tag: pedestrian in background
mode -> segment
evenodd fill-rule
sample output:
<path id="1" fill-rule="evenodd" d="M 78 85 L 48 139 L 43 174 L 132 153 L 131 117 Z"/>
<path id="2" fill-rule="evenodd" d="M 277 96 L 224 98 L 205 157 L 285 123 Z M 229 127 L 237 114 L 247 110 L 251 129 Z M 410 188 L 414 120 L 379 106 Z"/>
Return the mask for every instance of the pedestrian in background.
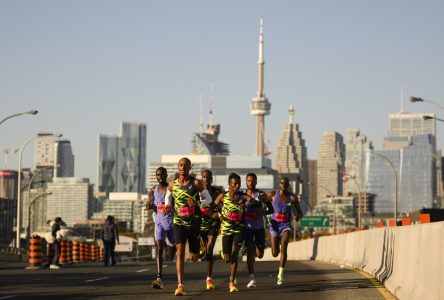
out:
<path id="1" fill-rule="evenodd" d="M 61 237 L 59 233 L 62 223 L 62 218 L 57 216 L 51 226 L 51 233 L 49 241 L 46 241 L 49 243 L 49 247 L 52 247 L 54 251 L 54 256 L 52 262 L 49 267 L 51 269 L 60 269 L 59 261 L 61 249 Z"/>
<path id="2" fill-rule="evenodd" d="M 117 225 L 114 222 L 114 216 L 108 216 L 104 225 L 102 229 L 102 240 L 104 247 L 104 266 L 108 266 L 111 257 L 111 263 L 113 266 L 116 264 L 115 253 L 115 249 L 116 241 L 119 245 L 119 237 Z"/>

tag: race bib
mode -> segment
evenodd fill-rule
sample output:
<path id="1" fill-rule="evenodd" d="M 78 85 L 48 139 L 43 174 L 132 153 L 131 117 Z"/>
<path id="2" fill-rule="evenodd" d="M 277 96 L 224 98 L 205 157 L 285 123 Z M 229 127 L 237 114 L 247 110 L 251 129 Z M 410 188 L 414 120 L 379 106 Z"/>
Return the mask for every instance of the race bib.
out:
<path id="1" fill-rule="evenodd" d="M 179 215 L 182 217 L 187 217 L 191 216 L 195 214 L 195 207 L 193 206 L 183 206 L 185 207 L 180 207 L 178 208 L 179 212 Z"/>
<path id="2" fill-rule="evenodd" d="M 231 221 L 237 222 L 241 222 L 242 220 L 242 215 L 241 213 L 237 213 L 229 212 L 227 215 L 227 219 L 229 219 Z"/>
<path id="3" fill-rule="evenodd" d="M 255 212 L 246 212 L 246 219 L 249 220 L 256 220 L 257 218 L 257 213 Z"/>
<path id="4" fill-rule="evenodd" d="M 161 202 L 157 204 L 157 213 L 162 213 L 163 215 L 165 208 L 165 204 Z"/>
<path id="5" fill-rule="evenodd" d="M 206 217 L 210 217 L 211 215 L 210 208 L 208 207 L 201 207 L 200 210 L 201 210 L 202 216 Z"/>
<path id="6" fill-rule="evenodd" d="M 277 213 L 275 215 L 275 220 L 278 222 L 287 222 L 289 218 L 288 215 L 289 214 L 285 214 Z"/>

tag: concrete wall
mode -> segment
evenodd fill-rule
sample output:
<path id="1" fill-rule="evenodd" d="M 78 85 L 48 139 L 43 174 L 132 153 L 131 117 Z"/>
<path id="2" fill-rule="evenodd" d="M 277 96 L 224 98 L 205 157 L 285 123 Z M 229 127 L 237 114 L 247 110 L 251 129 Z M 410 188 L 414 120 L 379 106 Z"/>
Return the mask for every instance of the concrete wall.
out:
<path id="1" fill-rule="evenodd" d="M 290 243 L 288 247 L 288 260 L 316 260 L 338 264 L 365 271 L 379 280 L 393 294 L 400 299 L 444 300 L 444 221 L 426 224 L 397 227 L 391 227 L 381 228 L 313 239 Z M 266 249 L 263 260 L 279 260 L 272 257 L 270 249 Z"/>

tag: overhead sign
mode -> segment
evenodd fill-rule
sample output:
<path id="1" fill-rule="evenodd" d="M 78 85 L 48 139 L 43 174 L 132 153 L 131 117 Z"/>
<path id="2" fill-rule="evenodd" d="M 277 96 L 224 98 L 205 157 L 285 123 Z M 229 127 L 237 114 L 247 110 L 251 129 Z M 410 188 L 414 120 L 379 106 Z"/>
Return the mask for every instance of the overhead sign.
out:
<path id="1" fill-rule="evenodd" d="M 301 219 L 300 224 L 300 226 L 303 227 L 330 227 L 330 217 L 328 216 L 305 216 Z"/>

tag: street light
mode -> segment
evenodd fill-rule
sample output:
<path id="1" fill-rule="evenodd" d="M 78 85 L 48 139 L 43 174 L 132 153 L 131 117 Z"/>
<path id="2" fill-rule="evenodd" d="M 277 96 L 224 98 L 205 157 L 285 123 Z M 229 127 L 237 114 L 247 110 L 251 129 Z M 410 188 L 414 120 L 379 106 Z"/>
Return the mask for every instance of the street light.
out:
<path id="1" fill-rule="evenodd" d="M 19 154 L 18 180 L 18 185 L 17 204 L 16 237 L 16 248 L 19 249 L 20 247 L 20 242 L 21 222 L 21 184 L 22 162 L 22 156 L 24 148 L 32 141 L 37 138 L 39 137 L 46 136 L 61 137 L 63 135 L 61 134 L 40 134 L 38 135 L 33 137 L 29 139 L 21 146 Z"/>
<path id="2" fill-rule="evenodd" d="M 444 119 L 439 118 L 429 115 L 423 115 L 423 120 L 429 120 L 434 119 L 438 121 L 444 122 Z"/>
<path id="3" fill-rule="evenodd" d="M 341 174 L 350 178 L 353 179 L 354 182 L 358 190 L 358 227 L 361 228 L 361 192 L 362 190 L 360 184 L 359 185 L 357 181 L 355 175 L 352 175 L 340 170 L 338 170 Z"/>
<path id="4" fill-rule="evenodd" d="M 441 105 L 436 102 L 435 102 L 431 100 L 427 100 L 419 97 L 412 96 L 411 95 L 409 99 L 411 103 L 420 102 L 424 102 L 429 103 L 439 108 L 444 111 L 444 106 Z"/>
<path id="5" fill-rule="evenodd" d="M 30 110 L 32 111 L 28 111 L 14 114 L 9 116 L 5 118 L 0 121 L 0 125 L 7 120 L 14 117 L 26 114 L 35 115 L 39 112 L 36 110 Z"/>
<path id="6" fill-rule="evenodd" d="M 385 160 L 391 168 L 392 169 L 395 180 L 395 190 L 394 209 L 394 217 L 396 223 L 397 217 L 397 211 L 398 193 L 398 177 L 394 166 L 392 162 L 385 156 L 379 153 L 371 151 L 367 151 L 371 154 L 377 155 L 378 156 Z"/>
<path id="7" fill-rule="evenodd" d="M 31 202 L 35 201 L 37 198 L 42 196 L 52 194 L 52 192 L 48 193 L 42 192 L 44 193 L 41 193 L 32 200 L 34 201 L 31 201 L 31 187 L 35 177 L 44 170 L 46 169 L 42 168 L 36 170 L 31 178 L 29 183 L 28 186 L 28 218 L 27 235 L 27 239 L 29 238 L 31 229 L 30 220 Z"/>
<path id="8" fill-rule="evenodd" d="M 334 206 L 333 213 L 333 231 L 335 235 L 336 233 L 336 204 L 334 200 L 335 195 L 326 187 L 318 183 L 316 185 L 322 188 L 327 191 L 327 192 L 332 200 Z M 313 183 L 309 182 L 308 181 L 308 185 L 316 186 Z"/>
<path id="9" fill-rule="evenodd" d="M 50 195 L 53 193 L 51 192 L 40 192 L 31 200 L 32 199 L 28 198 L 29 205 L 28 206 L 28 222 L 27 235 L 27 239 L 29 239 L 31 231 L 31 219 L 30 215 L 31 211 L 31 206 L 35 201 L 37 199 L 41 197 Z M 35 211 L 35 207 L 34 210 L 34 215 L 36 214 Z"/>

